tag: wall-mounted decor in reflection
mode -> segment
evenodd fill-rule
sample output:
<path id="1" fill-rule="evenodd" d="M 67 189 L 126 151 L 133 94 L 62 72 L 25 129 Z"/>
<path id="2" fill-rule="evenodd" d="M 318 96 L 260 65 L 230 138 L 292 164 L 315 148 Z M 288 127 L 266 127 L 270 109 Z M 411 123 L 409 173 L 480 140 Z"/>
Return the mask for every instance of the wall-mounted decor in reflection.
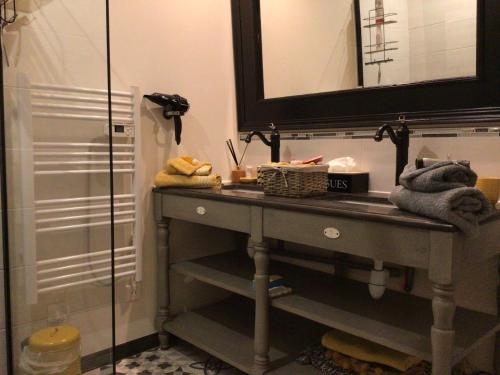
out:
<path id="1" fill-rule="evenodd" d="M 476 0 L 449 0 L 445 1 L 429 0 L 359 0 L 360 16 L 363 23 L 360 32 L 362 40 L 363 87 L 388 86 L 447 79 L 476 76 L 477 34 L 477 10 L 478 4 Z"/>
<path id="2" fill-rule="evenodd" d="M 386 13 L 386 10 L 384 6 L 384 0 L 374 0 L 374 8 L 368 11 L 368 17 L 363 18 L 364 23 L 363 28 L 367 29 L 369 33 L 369 38 L 364 46 L 367 50 L 363 52 L 367 57 L 366 61 L 363 63 L 366 65 L 374 65 L 378 66 L 377 83 L 381 84 L 382 72 L 382 65 L 395 61 L 390 55 L 390 51 L 394 51 L 398 49 L 397 45 L 398 41 L 388 39 L 386 25 L 397 23 L 396 17 L 398 13 Z"/>

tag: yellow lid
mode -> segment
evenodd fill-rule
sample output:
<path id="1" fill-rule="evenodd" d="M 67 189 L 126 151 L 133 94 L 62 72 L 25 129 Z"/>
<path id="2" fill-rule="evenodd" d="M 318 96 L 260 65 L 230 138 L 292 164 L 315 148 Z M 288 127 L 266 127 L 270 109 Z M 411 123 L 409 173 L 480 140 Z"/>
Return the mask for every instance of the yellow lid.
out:
<path id="1" fill-rule="evenodd" d="M 30 350 L 34 352 L 43 352 L 58 351 L 68 349 L 79 343 L 80 339 L 80 333 L 77 328 L 69 326 L 56 326 L 54 327 L 50 327 L 36 332 L 30 337 L 29 344 Z"/>

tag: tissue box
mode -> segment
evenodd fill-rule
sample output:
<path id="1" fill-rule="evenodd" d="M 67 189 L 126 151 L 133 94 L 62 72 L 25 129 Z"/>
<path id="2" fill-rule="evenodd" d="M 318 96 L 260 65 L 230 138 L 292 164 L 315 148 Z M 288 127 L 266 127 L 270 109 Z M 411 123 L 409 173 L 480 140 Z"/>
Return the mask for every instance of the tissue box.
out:
<path id="1" fill-rule="evenodd" d="M 329 181 L 328 186 L 328 191 L 332 192 L 355 193 L 364 193 L 368 192 L 369 182 L 369 172 L 337 172 L 335 173 L 329 173 L 328 176 Z"/>

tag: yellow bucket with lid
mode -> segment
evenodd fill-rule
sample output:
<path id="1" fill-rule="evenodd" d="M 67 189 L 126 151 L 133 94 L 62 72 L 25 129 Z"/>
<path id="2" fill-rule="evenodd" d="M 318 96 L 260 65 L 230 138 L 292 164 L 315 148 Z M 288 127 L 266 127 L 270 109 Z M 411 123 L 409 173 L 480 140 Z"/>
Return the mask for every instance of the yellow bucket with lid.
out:
<path id="1" fill-rule="evenodd" d="M 36 332 L 29 338 L 29 343 L 24 349 L 21 358 L 20 368 L 28 375 L 81 375 L 81 352 L 80 354 L 81 342 L 80 333 L 77 328 L 69 326 L 53 326 Z"/>

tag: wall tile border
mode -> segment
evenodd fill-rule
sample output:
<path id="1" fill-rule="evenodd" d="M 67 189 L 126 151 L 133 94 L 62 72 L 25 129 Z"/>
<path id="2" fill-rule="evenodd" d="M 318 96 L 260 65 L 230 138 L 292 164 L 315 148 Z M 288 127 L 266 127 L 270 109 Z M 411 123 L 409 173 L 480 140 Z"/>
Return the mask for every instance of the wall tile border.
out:
<path id="1" fill-rule="evenodd" d="M 410 138 L 447 138 L 470 137 L 500 137 L 500 123 L 497 126 L 487 127 L 453 128 L 437 128 L 415 129 L 410 130 Z M 335 139 L 372 139 L 374 134 L 374 129 L 365 130 L 350 130 L 328 131 L 292 132 L 282 131 L 281 136 L 281 140 L 296 140 Z M 244 141 L 248 133 L 239 133 L 239 137 L 240 141 Z"/>

